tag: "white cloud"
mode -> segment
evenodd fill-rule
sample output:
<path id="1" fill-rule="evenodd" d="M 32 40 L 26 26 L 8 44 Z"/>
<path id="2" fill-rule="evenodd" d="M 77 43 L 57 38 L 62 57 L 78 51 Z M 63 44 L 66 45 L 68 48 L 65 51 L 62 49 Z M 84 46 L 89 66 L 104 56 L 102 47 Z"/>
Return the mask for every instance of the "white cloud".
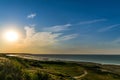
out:
<path id="1" fill-rule="evenodd" d="M 58 32 L 66 30 L 69 30 L 69 27 L 75 25 L 89 24 L 96 23 L 97 22 L 106 21 L 106 19 L 96 19 L 94 20 L 88 21 L 84 21 L 77 24 L 71 24 L 59 25 L 55 25 L 57 26 L 43 28 L 43 31 L 50 32 Z"/>
<path id="2" fill-rule="evenodd" d="M 117 38 L 112 40 L 101 42 L 98 43 L 98 46 L 102 48 L 106 48 L 109 49 L 107 48 L 112 49 L 119 48 L 120 46 L 120 37 Z"/>
<path id="3" fill-rule="evenodd" d="M 110 42 L 112 44 L 119 45 L 120 43 L 120 38 L 118 38 Z"/>
<path id="4" fill-rule="evenodd" d="M 60 38 L 60 41 L 63 41 L 72 39 L 77 37 L 79 35 L 77 34 L 69 34 L 71 35 L 66 35 Z"/>
<path id="5" fill-rule="evenodd" d="M 104 32 L 116 27 L 120 26 L 120 24 L 114 24 L 116 25 L 112 25 L 98 30 L 98 32 Z"/>
<path id="6" fill-rule="evenodd" d="M 24 29 L 26 30 L 26 36 L 27 38 L 32 37 L 35 33 L 35 32 L 34 28 L 32 28 L 28 26 L 27 25 Z"/>
<path id="7" fill-rule="evenodd" d="M 68 30 L 68 27 L 73 26 L 70 24 L 66 24 L 64 25 L 59 25 L 51 27 L 47 27 L 43 29 L 43 31 L 52 32 L 58 32 L 66 30 Z"/>
<path id="8" fill-rule="evenodd" d="M 29 24 L 29 26 L 34 27 L 37 25 L 35 24 Z"/>
<path id="9" fill-rule="evenodd" d="M 58 35 L 62 35 L 60 33 L 52 34 L 52 32 L 36 32 L 34 28 L 29 27 L 25 27 L 26 33 L 26 39 L 25 37 L 24 42 L 26 45 L 30 45 L 34 46 L 32 45 L 37 46 L 47 46 L 55 43 L 56 42 L 56 38 L 60 36 Z"/>
<path id="10" fill-rule="evenodd" d="M 33 14 L 29 14 L 27 17 L 28 19 L 32 19 L 32 18 L 36 17 L 36 13 L 31 13 Z"/>
<path id="11" fill-rule="evenodd" d="M 79 22 L 78 25 L 86 24 L 90 24 L 98 22 L 106 21 L 106 19 L 97 19 L 88 21 Z"/>
<path id="12" fill-rule="evenodd" d="M 60 41 L 64 41 L 72 39 L 77 37 L 77 34 L 75 34 L 63 35 L 63 33 L 57 32 L 56 33 L 50 32 L 44 32 L 46 31 L 42 32 L 36 32 L 34 28 L 32 27 L 27 26 L 24 28 L 26 32 L 26 36 L 23 40 L 23 45 L 27 46 L 31 46 L 34 47 L 32 46 L 41 47 L 48 46 L 56 44 L 62 42 Z"/>

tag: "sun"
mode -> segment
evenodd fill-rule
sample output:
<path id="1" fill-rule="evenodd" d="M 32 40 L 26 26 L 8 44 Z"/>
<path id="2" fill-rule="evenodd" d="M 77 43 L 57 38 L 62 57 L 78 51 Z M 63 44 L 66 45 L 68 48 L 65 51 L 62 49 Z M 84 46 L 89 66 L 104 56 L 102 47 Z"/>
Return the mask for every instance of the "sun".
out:
<path id="1" fill-rule="evenodd" d="M 17 31 L 11 30 L 6 32 L 5 31 L 4 36 L 5 40 L 12 42 L 14 42 L 18 40 L 19 39 L 19 35 Z"/>

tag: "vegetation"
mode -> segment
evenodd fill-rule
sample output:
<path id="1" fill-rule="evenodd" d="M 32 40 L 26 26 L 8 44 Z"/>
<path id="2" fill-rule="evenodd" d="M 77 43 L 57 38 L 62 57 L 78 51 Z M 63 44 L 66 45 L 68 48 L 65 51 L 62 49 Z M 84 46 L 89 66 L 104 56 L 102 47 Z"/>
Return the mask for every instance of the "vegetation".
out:
<path id="1" fill-rule="evenodd" d="M 17 57 L 7 56 L 5 54 L 1 54 L 0 57 L 0 80 L 120 80 L 120 66 L 108 65 L 104 65 L 92 63 L 81 63 L 70 62 L 52 61 L 42 61 L 27 59 Z M 86 74 L 84 73 L 85 71 L 87 72 Z"/>

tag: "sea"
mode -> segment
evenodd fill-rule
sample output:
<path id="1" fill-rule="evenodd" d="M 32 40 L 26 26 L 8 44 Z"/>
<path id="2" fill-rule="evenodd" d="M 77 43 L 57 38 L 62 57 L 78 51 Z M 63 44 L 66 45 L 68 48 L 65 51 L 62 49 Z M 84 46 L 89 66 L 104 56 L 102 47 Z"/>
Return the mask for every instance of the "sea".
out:
<path id="1" fill-rule="evenodd" d="M 46 61 L 44 60 L 49 61 L 55 61 L 53 60 L 57 61 L 55 60 L 60 61 L 69 61 L 84 62 L 90 62 L 104 64 L 116 65 L 120 65 L 120 55 L 97 55 L 93 54 L 95 55 L 83 54 L 29 54 L 17 55 L 19 54 L 15 55 L 16 54 L 12 55 L 14 54 L 10 55 L 12 54 L 6 56 L 16 56 L 24 58 L 33 59 L 37 60 L 41 60 Z"/>
<path id="2" fill-rule="evenodd" d="M 77 54 L 73 55 L 69 54 L 34 54 L 31 56 L 37 57 L 41 57 L 45 59 L 61 60 L 70 61 L 85 62 L 91 62 L 103 64 L 110 64 L 115 65 L 113 64 L 118 65 L 120 65 L 120 55 L 83 55 Z"/>

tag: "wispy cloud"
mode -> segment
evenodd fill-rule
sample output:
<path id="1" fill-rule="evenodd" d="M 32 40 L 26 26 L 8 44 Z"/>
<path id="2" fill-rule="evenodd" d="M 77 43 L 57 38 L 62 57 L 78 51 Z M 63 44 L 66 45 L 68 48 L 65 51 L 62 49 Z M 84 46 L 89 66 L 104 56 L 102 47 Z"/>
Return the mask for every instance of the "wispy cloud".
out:
<path id="1" fill-rule="evenodd" d="M 55 43 L 56 43 L 57 40 L 55 39 L 61 35 L 61 33 L 57 33 L 53 34 L 52 32 L 36 32 L 34 28 L 30 27 L 26 26 L 28 27 L 25 27 L 26 33 L 26 38 L 24 39 L 24 43 L 25 45 L 29 45 L 38 47 L 39 45 L 39 47 L 42 46 L 46 46 L 51 45 Z"/>
<path id="2" fill-rule="evenodd" d="M 32 18 L 36 17 L 36 13 L 31 13 L 33 14 L 29 14 L 27 17 L 28 19 L 32 19 Z"/>
<path id="3" fill-rule="evenodd" d="M 58 32 L 52 33 L 54 32 L 47 32 L 43 31 L 39 32 L 36 32 L 35 28 L 27 26 L 23 29 L 25 29 L 26 36 L 27 37 L 23 38 L 22 42 L 24 43 L 20 44 L 22 46 L 26 46 L 31 47 L 29 46 L 34 47 L 45 47 L 43 46 L 51 47 L 49 46 L 54 45 L 60 43 L 62 42 L 60 41 L 72 40 L 70 39 L 76 38 L 78 34 L 72 34 L 64 35 L 64 33 Z"/>
<path id="4" fill-rule="evenodd" d="M 120 24 L 114 24 L 116 25 L 112 25 L 98 30 L 98 32 L 104 32 L 116 27 L 120 26 Z"/>
<path id="5" fill-rule="evenodd" d="M 73 39 L 77 37 L 79 35 L 77 34 L 69 34 L 71 35 L 66 35 L 60 38 L 60 41 L 63 41 Z"/>
<path id="6" fill-rule="evenodd" d="M 35 24 L 29 24 L 29 26 L 34 27 L 37 25 Z"/>
<path id="7" fill-rule="evenodd" d="M 96 20 L 84 21 L 80 22 L 76 25 L 88 24 L 90 24 L 100 22 L 108 20 L 106 19 L 94 19 Z"/>
<path id="8" fill-rule="evenodd" d="M 106 19 L 96 19 L 94 20 L 86 21 L 80 22 L 76 24 L 75 22 L 75 24 L 71 24 L 59 25 L 54 26 L 50 27 L 47 27 L 43 28 L 43 31 L 52 32 L 58 32 L 66 30 L 70 30 L 69 29 L 70 26 L 79 25 L 86 24 L 90 24 L 103 21 L 106 21 Z"/>
<path id="9" fill-rule="evenodd" d="M 115 39 L 109 43 L 116 45 L 119 45 L 120 43 L 120 36 L 119 38 Z"/>
<path id="10" fill-rule="evenodd" d="M 63 25 L 58 25 L 56 26 L 43 28 L 43 31 L 52 32 L 58 32 L 66 30 L 68 30 L 68 27 L 72 26 L 72 24 L 67 24 Z"/>

